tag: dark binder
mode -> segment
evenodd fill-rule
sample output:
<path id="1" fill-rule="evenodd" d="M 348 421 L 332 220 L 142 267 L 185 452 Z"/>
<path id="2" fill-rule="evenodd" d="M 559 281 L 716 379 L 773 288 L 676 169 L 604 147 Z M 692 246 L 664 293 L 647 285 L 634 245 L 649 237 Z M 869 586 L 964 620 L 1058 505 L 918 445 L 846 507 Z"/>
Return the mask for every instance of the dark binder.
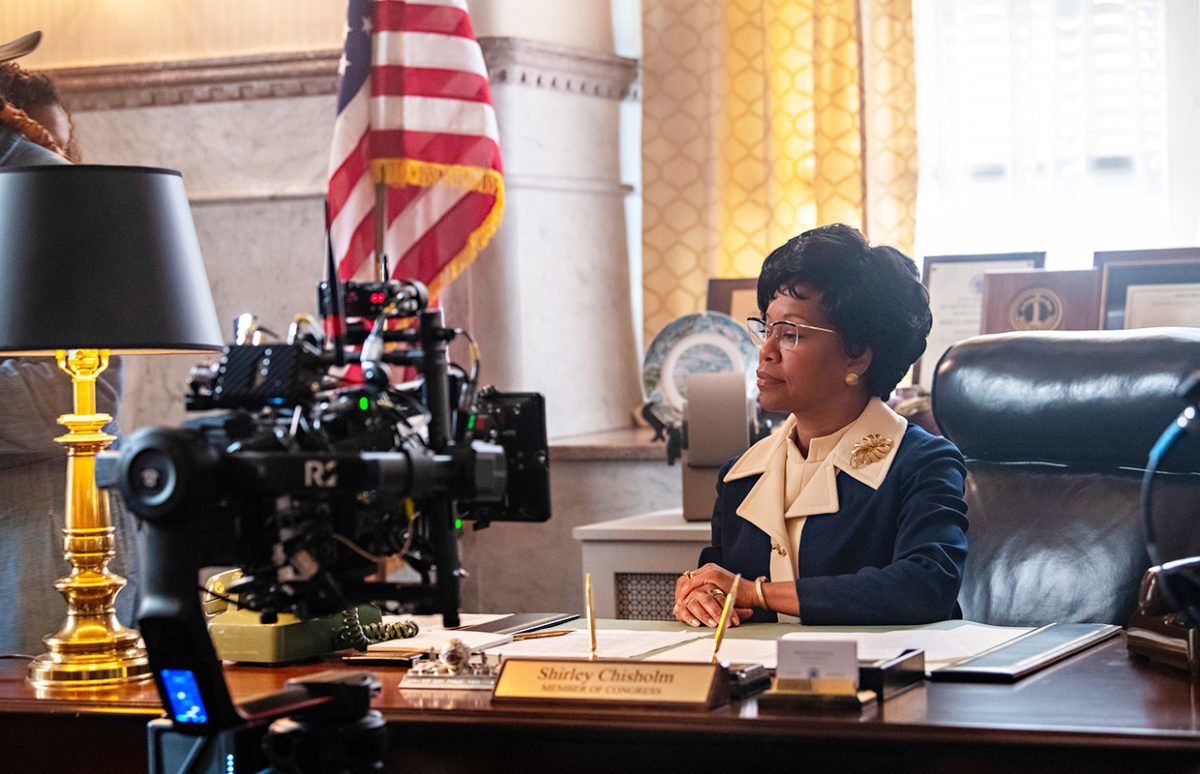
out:
<path id="1" fill-rule="evenodd" d="M 1119 626 L 1108 624 L 1078 623 L 1051 623 L 981 653 L 958 661 L 930 672 L 929 676 L 931 680 L 992 682 L 1012 682 L 1115 635 L 1121 630 Z"/>
<path id="2" fill-rule="evenodd" d="M 503 634 L 517 634 L 535 631 L 568 622 L 578 618 L 579 614 L 567 613 L 517 613 L 484 623 L 468 626 L 459 627 L 459 630 L 485 632 Z"/>

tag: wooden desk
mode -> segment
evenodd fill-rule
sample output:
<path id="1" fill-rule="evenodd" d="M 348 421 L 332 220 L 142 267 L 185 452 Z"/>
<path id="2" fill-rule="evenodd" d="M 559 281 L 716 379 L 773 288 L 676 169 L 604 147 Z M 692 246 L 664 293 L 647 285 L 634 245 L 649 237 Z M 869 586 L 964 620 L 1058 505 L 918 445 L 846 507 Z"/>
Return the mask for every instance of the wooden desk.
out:
<path id="1" fill-rule="evenodd" d="M 929 682 L 886 703 L 862 710 L 761 711 L 753 699 L 705 712 L 536 706 L 493 706 L 487 692 L 399 691 L 400 669 L 375 669 L 384 687 L 375 703 L 390 723 L 390 771 L 672 771 L 685 769 L 738 771 L 783 765 L 811 770 L 957 772 L 1194 772 L 1200 768 L 1200 691 L 1182 674 L 1131 661 L 1119 637 L 1012 685 Z M 0 661 L 0 772 L 145 772 L 145 721 L 159 713 L 153 686 L 143 685 L 92 698 L 38 696 L 24 681 L 24 662 Z M 326 667 L 321 664 L 286 668 L 230 667 L 227 677 L 238 700 L 277 689 L 288 678 Z M 87 753 L 95 744 L 105 751 L 102 759 Z"/>

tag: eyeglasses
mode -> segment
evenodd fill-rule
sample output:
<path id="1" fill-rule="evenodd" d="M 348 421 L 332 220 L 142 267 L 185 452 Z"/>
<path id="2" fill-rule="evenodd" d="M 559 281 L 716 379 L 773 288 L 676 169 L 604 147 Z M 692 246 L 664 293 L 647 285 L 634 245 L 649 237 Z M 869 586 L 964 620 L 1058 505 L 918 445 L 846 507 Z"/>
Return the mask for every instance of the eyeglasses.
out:
<path id="1" fill-rule="evenodd" d="M 779 321 L 768 323 L 760 318 L 747 318 L 747 327 L 753 339 L 759 347 L 764 346 L 768 338 L 775 337 L 781 349 L 791 351 L 796 349 L 803 336 L 803 330 L 809 330 L 833 334 L 835 330 L 823 327 L 788 321 Z"/>

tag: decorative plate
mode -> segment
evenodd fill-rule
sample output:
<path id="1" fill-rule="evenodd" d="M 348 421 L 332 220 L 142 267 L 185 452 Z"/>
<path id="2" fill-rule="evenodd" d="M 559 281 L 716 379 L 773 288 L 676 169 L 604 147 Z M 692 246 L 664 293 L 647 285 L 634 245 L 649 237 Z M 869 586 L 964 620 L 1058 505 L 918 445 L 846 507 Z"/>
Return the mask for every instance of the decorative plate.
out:
<path id="1" fill-rule="evenodd" d="M 656 335 L 649 348 L 643 362 L 643 392 L 653 414 L 667 425 L 678 425 L 682 423 L 688 376 L 693 373 L 712 373 L 735 370 L 745 374 L 748 394 L 754 389 L 758 350 L 748 331 L 728 315 L 712 311 L 680 317 L 668 325 Z"/>

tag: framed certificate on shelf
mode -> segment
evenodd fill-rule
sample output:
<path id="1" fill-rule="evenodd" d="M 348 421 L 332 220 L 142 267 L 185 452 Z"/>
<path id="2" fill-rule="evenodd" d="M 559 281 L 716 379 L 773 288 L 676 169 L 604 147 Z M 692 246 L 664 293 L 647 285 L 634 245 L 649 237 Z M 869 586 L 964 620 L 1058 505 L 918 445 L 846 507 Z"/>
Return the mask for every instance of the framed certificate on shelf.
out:
<path id="1" fill-rule="evenodd" d="M 1045 252 L 926 256 L 924 260 L 923 281 L 929 293 L 933 321 L 925 352 L 916 367 L 913 380 L 928 392 L 931 388 L 937 363 L 946 350 L 957 341 L 980 334 L 982 327 L 983 283 L 985 273 L 989 271 L 1036 269 L 1044 265 Z"/>
<path id="2" fill-rule="evenodd" d="M 1200 260 L 1200 247 L 1182 247 L 1180 248 L 1164 248 L 1108 251 L 1096 251 L 1093 255 L 1093 266 L 1102 270 L 1106 263 L 1161 263 L 1192 260 Z"/>
<path id="3" fill-rule="evenodd" d="M 1110 261 L 1103 264 L 1103 276 L 1101 294 L 1101 328 L 1114 329 L 1171 326 L 1200 327 L 1200 257 L 1155 262 L 1136 261 L 1132 262 Z"/>

